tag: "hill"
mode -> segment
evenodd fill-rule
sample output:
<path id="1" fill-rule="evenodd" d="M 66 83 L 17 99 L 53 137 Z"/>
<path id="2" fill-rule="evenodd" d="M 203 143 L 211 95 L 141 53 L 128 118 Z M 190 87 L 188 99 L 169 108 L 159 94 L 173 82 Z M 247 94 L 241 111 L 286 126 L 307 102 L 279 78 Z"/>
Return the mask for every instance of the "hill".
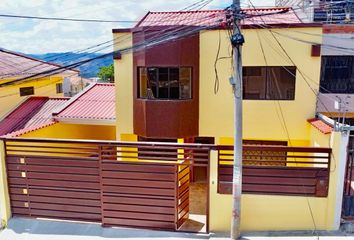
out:
<path id="1" fill-rule="evenodd" d="M 64 53 L 58 53 L 36 54 L 26 54 L 30 56 L 41 60 L 59 64 L 64 66 L 69 64 L 88 59 L 103 55 L 98 53 L 80 53 L 66 52 Z M 110 66 L 113 62 L 112 56 L 106 56 L 108 57 L 101 58 L 85 64 L 77 68 L 81 71 L 81 76 L 87 78 L 96 77 L 100 67 L 105 66 Z"/>

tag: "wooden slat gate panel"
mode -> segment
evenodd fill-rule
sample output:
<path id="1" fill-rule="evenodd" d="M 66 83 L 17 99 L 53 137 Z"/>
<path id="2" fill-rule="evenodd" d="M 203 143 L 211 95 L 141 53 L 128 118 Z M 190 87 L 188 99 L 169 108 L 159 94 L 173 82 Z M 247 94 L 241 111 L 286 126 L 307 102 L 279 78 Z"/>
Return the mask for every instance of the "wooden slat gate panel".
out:
<path id="1" fill-rule="evenodd" d="M 124 162 L 111 160 L 103 160 L 101 164 L 102 174 L 101 173 L 102 189 L 102 223 L 105 225 L 115 225 L 131 227 L 165 229 L 176 230 L 176 182 L 177 166 L 172 164 L 165 165 L 157 163 Z"/>
<path id="2" fill-rule="evenodd" d="M 5 139 L 5 148 L 11 206 L 13 215 L 99 222 L 105 225 L 109 225 L 170 230 L 177 230 L 189 218 L 189 202 L 190 166 L 209 166 L 209 156 L 210 146 L 195 144 L 176 144 L 94 141 L 43 139 Z"/>
<path id="3" fill-rule="evenodd" d="M 37 217 L 56 218 L 76 220 L 92 221 L 97 222 L 101 221 L 100 183 L 99 172 L 99 164 L 98 159 L 92 158 L 82 159 L 84 158 L 66 157 L 33 156 L 27 155 L 12 155 L 7 157 L 8 180 L 9 186 L 12 211 L 13 215 L 21 215 Z"/>
<path id="4" fill-rule="evenodd" d="M 190 183 L 190 166 L 188 165 L 182 165 L 177 168 L 178 172 L 177 189 L 177 229 L 188 219 L 189 215 L 189 197 L 190 191 L 189 193 L 190 187 L 189 189 Z"/>

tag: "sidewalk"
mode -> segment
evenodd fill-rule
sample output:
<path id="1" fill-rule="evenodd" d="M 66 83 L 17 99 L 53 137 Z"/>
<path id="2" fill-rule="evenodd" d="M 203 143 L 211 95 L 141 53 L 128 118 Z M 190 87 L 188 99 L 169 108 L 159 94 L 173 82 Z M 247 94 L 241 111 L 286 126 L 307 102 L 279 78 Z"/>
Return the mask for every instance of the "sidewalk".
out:
<path id="1" fill-rule="evenodd" d="M 58 221 L 41 220 L 21 218 L 14 218 L 10 220 L 8 228 L 0 232 L 0 240 L 100 240 L 107 239 L 111 240 L 116 239 L 191 239 L 229 239 L 225 236 L 209 235 L 201 235 L 188 233 L 184 233 L 160 231 L 141 230 L 122 228 L 102 228 L 100 224 L 78 223 Z M 243 239 L 248 240 L 268 240 L 272 239 L 281 240 L 296 240 L 303 239 L 314 240 L 319 239 L 315 236 L 312 236 L 312 232 L 292 232 L 272 233 L 264 232 L 262 233 L 248 233 L 244 235 Z M 346 236 L 342 233 L 338 232 L 332 233 L 320 232 L 319 240 L 335 240 L 354 239 L 354 236 Z"/>

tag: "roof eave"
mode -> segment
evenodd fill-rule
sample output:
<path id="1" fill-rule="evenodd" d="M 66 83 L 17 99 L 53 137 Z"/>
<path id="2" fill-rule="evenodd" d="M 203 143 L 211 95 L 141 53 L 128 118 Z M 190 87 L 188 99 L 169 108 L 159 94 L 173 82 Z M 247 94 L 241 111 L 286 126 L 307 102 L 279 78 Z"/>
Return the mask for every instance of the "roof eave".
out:
<path id="1" fill-rule="evenodd" d="M 114 119 L 103 119 L 85 118 L 76 118 L 58 117 L 54 117 L 55 120 L 61 123 L 68 124 L 72 124 L 91 125 L 98 125 L 111 126 L 115 126 L 116 124 L 116 120 Z"/>

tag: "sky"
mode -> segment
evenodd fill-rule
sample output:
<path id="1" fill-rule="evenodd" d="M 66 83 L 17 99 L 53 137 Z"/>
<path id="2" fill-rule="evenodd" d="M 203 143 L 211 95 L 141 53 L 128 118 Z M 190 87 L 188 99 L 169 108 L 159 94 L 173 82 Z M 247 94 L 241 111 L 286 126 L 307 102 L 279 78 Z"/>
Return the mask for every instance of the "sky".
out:
<path id="1" fill-rule="evenodd" d="M 105 23 L 93 23 L 73 22 L 38 20 L 26 19 L 4 18 L 0 17 L 0 48 L 4 48 L 10 50 L 30 54 L 41 54 L 46 53 L 75 51 L 89 47 L 112 39 L 111 32 L 113 28 L 127 27 L 133 26 L 131 24 Z M 128 20 L 135 21 L 140 19 L 148 11 L 167 11 L 180 10 L 198 1 L 196 0 L 177 0 L 173 1 L 169 0 L 1 0 L 0 9 L 0 14 L 24 15 L 48 17 L 74 18 L 116 20 Z M 204 9 L 221 9 L 231 4 L 232 0 L 215 0 Z M 270 6 L 274 5 L 274 0 L 253 0 L 252 3 L 257 6 Z M 246 0 L 243 0 L 241 5 L 246 6 Z"/>

